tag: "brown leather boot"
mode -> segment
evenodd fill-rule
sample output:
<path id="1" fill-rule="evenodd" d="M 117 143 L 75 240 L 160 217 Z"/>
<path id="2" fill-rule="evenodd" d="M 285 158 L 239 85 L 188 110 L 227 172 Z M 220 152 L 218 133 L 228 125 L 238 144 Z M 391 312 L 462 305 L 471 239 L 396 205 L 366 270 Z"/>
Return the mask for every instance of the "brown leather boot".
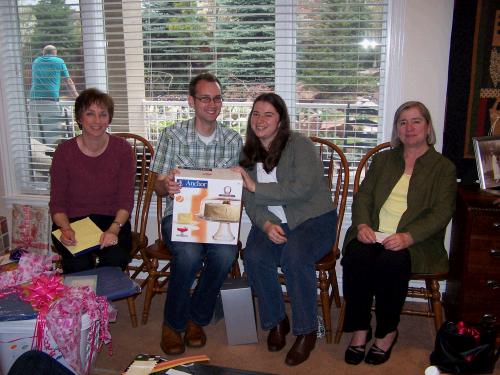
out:
<path id="1" fill-rule="evenodd" d="M 290 331 L 290 326 L 288 318 L 286 314 L 284 319 L 278 323 L 278 325 L 270 330 L 267 340 L 268 350 L 272 352 L 279 351 L 286 345 L 286 336 Z"/>
<path id="2" fill-rule="evenodd" d="M 162 332 L 162 336 L 160 345 L 162 350 L 169 355 L 176 355 L 184 353 L 185 349 L 184 343 L 180 333 L 175 331 L 171 328 L 166 325 L 163 325 Z"/>
<path id="3" fill-rule="evenodd" d="M 308 359 L 310 352 L 314 349 L 316 341 L 317 336 L 317 332 L 316 331 L 303 335 L 298 335 L 295 342 L 287 354 L 285 361 L 286 364 L 290 366 L 295 366 L 300 364 Z"/>
<path id="4" fill-rule="evenodd" d="M 187 324 L 186 331 L 184 338 L 185 344 L 189 347 L 195 347 L 193 348 L 203 347 L 206 343 L 206 336 L 202 327 L 189 320 Z"/>

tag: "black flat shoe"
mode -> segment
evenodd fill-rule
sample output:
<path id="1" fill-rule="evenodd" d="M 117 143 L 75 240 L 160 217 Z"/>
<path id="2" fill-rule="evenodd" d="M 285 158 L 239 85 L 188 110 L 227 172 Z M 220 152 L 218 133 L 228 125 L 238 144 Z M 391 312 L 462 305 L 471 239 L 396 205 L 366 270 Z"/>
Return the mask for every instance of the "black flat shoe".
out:
<path id="1" fill-rule="evenodd" d="M 370 349 L 367 355 L 366 354 L 365 362 L 369 364 L 375 365 L 379 365 L 384 363 L 389 360 L 392 350 L 398 339 L 399 332 L 396 329 L 396 334 L 391 345 L 387 351 L 384 351 L 374 344 Z"/>
<path id="2" fill-rule="evenodd" d="M 372 337 L 372 328 L 370 327 L 367 334 L 365 344 L 363 345 L 352 346 L 348 346 L 347 350 L 345 352 L 345 362 L 352 365 L 357 365 L 362 362 L 365 357 L 365 353 L 366 343 L 370 341 Z"/>

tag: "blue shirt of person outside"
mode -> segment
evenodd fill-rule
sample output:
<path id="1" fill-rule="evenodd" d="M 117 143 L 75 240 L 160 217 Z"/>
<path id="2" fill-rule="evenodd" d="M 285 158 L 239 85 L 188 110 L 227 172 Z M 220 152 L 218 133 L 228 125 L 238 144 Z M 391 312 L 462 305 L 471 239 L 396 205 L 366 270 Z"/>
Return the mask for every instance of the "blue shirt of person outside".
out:
<path id="1" fill-rule="evenodd" d="M 54 55 L 48 55 L 40 56 L 35 59 L 32 66 L 32 85 L 30 93 L 30 98 L 32 99 L 59 100 L 61 77 L 69 78 L 69 72 L 63 59 Z"/>

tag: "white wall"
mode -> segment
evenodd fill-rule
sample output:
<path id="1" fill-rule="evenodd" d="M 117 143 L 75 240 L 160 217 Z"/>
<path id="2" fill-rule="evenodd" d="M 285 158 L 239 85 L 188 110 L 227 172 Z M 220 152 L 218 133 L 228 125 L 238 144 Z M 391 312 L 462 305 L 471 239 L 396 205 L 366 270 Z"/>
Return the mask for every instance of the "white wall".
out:
<path id="1" fill-rule="evenodd" d="M 408 0 L 405 15 L 405 35 L 403 59 L 403 77 L 401 90 L 402 94 L 401 103 L 407 100 L 418 100 L 424 103 L 430 110 L 437 135 L 436 149 L 441 151 L 443 142 L 443 136 L 445 112 L 445 106 L 448 76 L 448 64 L 454 0 Z"/>
<path id="2" fill-rule="evenodd" d="M 431 112 L 438 139 L 437 150 L 441 150 L 444 125 L 445 103 L 448 72 L 448 61 L 454 0 L 392 0 L 391 4 L 395 17 L 391 21 L 391 30 L 398 29 L 402 32 L 394 32 L 390 40 L 385 102 L 386 108 L 384 119 L 384 140 L 388 140 L 390 136 L 393 115 L 397 107 L 406 100 L 419 100 L 426 104 Z M 4 198 L 0 200 L 0 215 L 7 216 L 8 208 L 6 202 L 11 201 L 13 197 L 5 197 L 5 191 L 6 181 L 3 177 L 0 162 L 0 194 Z M 0 135 L 5 145 L 7 133 L 5 124 L 7 116 L 1 91 L 0 94 Z M 155 219 L 151 216 L 148 227 L 148 236 L 152 242 L 157 237 Z M 242 225 L 241 238 L 244 243 L 250 224 L 246 220 Z"/>

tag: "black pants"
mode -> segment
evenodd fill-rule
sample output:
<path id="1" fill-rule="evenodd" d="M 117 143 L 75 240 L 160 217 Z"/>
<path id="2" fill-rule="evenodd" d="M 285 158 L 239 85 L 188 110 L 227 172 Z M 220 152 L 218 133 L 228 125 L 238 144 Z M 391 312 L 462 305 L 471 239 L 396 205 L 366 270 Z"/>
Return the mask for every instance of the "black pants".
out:
<path id="1" fill-rule="evenodd" d="M 98 267 L 110 266 L 121 267 L 124 271 L 131 259 L 131 248 L 132 244 L 131 233 L 131 226 L 128 220 L 121 229 L 118 236 L 118 244 L 100 249 L 77 256 L 73 256 L 56 237 L 52 234 L 52 241 L 58 254 L 61 255 L 62 263 L 63 273 L 67 274 L 91 269 L 95 267 L 95 258 L 99 257 Z M 100 215 L 93 214 L 88 216 L 102 231 L 106 231 L 111 225 L 115 218 L 114 216 Z M 71 218 L 69 222 L 73 222 L 83 218 L 78 217 L 76 218 Z M 54 223 L 53 230 L 59 229 Z"/>
<path id="2" fill-rule="evenodd" d="M 75 374 L 56 360 L 45 353 L 37 350 L 31 350 L 24 353 L 14 362 L 7 375 L 25 375 L 29 374 L 46 375 L 71 375 Z"/>
<path id="3" fill-rule="evenodd" d="M 381 244 L 364 244 L 355 239 L 348 244 L 341 262 L 343 269 L 343 293 L 346 303 L 346 312 L 344 324 L 344 332 L 351 332 L 368 329 L 370 325 L 372 303 L 375 296 L 376 306 L 375 312 L 377 325 L 375 337 L 382 338 L 397 328 L 400 320 L 400 314 L 406 297 L 411 271 L 411 259 L 408 249 L 397 251 L 386 250 Z"/>

